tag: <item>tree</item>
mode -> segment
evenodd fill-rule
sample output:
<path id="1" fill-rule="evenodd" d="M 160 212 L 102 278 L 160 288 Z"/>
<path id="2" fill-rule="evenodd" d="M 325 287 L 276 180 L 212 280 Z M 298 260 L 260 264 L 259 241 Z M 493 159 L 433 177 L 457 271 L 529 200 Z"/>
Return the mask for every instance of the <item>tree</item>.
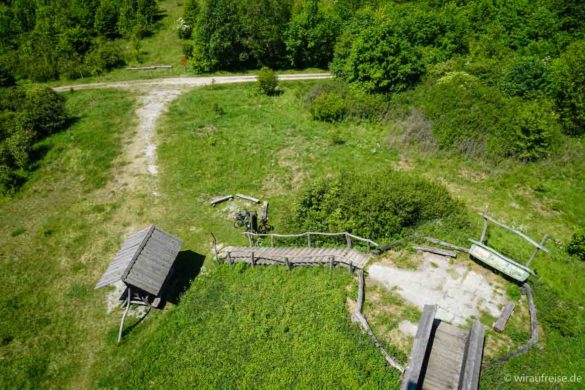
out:
<path id="1" fill-rule="evenodd" d="M 119 36 L 118 25 L 118 20 L 119 14 L 117 9 L 115 5 L 112 1 L 106 0 L 102 0 L 99 5 L 96 12 L 95 16 L 94 27 L 97 33 L 103 36 L 111 39 Z"/>
<path id="2" fill-rule="evenodd" d="M 315 67 L 326 68 L 333 57 L 333 53 L 336 40 L 340 32 L 341 21 L 333 15 L 324 13 L 320 8 L 318 0 L 305 0 L 300 6 L 293 10 L 293 15 L 286 34 L 286 43 L 289 59 L 292 66 L 298 68 Z"/>
<path id="3" fill-rule="evenodd" d="M 336 53 L 336 57 L 332 69 L 334 73 L 349 82 L 357 84 L 366 91 L 383 93 L 403 91 L 417 83 L 425 71 L 419 48 L 411 45 L 408 41 L 397 35 L 391 22 L 374 24 L 362 30 L 354 39 L 350 47 Z"/>
<path id="4" fill-rule="evenodd" d="M 238 12 L 237 4 L 231 0 L 209 0 L 201 10 L 194 32 L 194 68 L 199 71 L 207 72 L 219 69 L 239 69 L 250 62 L 250 56 L 245 50 L 242 36 L 243 28 Z"/>
<path id="5" fill-rule="evenodd" d="M 572 135 L 580 135 L 585 134 L 585 40 L 579 40 L 568 46 L 564 53 L 552 62 L 552 93 L 556 101 L 556 106 L 563 124 L 565 133 Z"/>

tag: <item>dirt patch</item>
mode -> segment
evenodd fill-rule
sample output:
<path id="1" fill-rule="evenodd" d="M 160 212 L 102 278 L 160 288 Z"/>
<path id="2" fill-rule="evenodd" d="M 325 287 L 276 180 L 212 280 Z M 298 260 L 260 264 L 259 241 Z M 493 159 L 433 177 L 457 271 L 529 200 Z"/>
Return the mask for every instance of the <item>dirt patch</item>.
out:
<path id="1" fill-rule="evenodd" d="M 474 271 L 461 264 L 455 264 L 451 265 L 446 257 L 426 253 L 417 270 L 409 270 L 401 269 L 385 264 L 374 264 L 369 269 L 369 277 L 382 284 L 387 290 L 396 292 L 405 300 L 421 309 L 426 304 L 438 304 L 437 318 L 459 325 L 465 325 L 470 318 L 480 318 L 482 311 L 496 317 L 500 314 L 501 307 L 505 304 L 505 297 L 495 291 L 501 287 L 491 282 L 482 274 Z"/>

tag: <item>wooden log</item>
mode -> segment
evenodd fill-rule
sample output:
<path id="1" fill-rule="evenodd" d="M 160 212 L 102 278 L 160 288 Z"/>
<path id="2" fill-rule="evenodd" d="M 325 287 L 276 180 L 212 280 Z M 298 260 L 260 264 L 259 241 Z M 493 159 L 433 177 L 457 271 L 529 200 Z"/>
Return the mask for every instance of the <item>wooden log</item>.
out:
<path id="1" fill-rule="evenodd" d="M 501 227 L 514 233 L 523 238 L 534 246 L 547 253 L 551 252 L 545 247 L 541 245 L 525 234 L 511 227 L 500 222 L 485 214 L 481 214 L 483 217 Z"/>
<path id="2" fill-rule="evenodd" d="M 418 389 L 422 383 L 422 379 L 423 364 L 429 345 L 434 321 L 437 309 L 437 305 L 425 305 L 423 311 L 414 340 L 408 365 L 403 376 L 400 389 L 403 390 Z"/>
<path id="3" fill-rule="evenodd" d="M 352 249 L 353 245 L 352 242 L 352 238 L 349 234 L 345 234 L 345 236 L 348 248 L 351 249 Z"/>
<path id="4" fill-rule="evenodd" d="M 470 331 L 466 344 L 463 361 L 459 384 L 459 390 L 475 390 L 479 389 L 479 382 L 482 360 L 485 335 L 485 330 L 482 324 L 477 320 L 475 320 Z"/>
<path id="5" fill-rule="evenodd" d="M 454 258 L 457 256 L 456 252 L 452 251 L 445 250 L 438 248 L 416 245 L 418 246 L 414 246 L 414 249 L 440 255 Z"/>
<path id="6" fill-rule="evenodd" d="M 261 201 L 258 199 L 248 195 L 241 194 L 237 193 L 239 194 L 236 194 L 236 197 L 243 199 L 248 200 L 254 203 L 258 203 Z"/>
<path id="7" fill-rule="evenodd" d="M 155 65 L 151 66 L 133 67 L 128 67 L 125 69 L 130 70 L 147 70 L 166 69 L 171 69 L 172 67 L 172 65 Z"/>
<path id="8" fill-rule="evenodd" d="M 226 195 L 228 196 L 224 196 L 217 198 L 213 199 L 210 203 L 211 206 L 214 206 L 220 203 L 233 199 L 233 195 Z"/>
<path id="9" fill-rule="evenodd" d="M 268 201 L 264 201 L 262 207 L 261 216 L 261 220 L 264 224 L 265 223 L 268 221 L 268 205 L 269 205 Z"/>
<path id="10" fill-rule="evenodd" d="M 535 258 L 540 248 L 536 247 L 533 252 L 530 258 L 526 264 L 526 265 L 528 268 Z M 540 244 L 542 248 L 548 239 L 548 235 L 545 234 L 542 239 Z"/>
<path id="11" fill-rule="evenodd" d="M 459 251 L 467 253 L 469 253 L 469 249 L 465 248 L 449 243 L 445 241 L 440 240 L 433 237 L 430 237 L 426 236 L 428 237 L 424 237 L 423 236 L 424 240 L 443 246 Z"/>
<path id="12" fill-rule="evenodd" d="M 480 242 L 485 244 L 488 228 L 488 222 L 487 218 L 484 217 L 484 224 L 481 236 L 480 238 Z"/>
<path id="13" fill-rule="evenodd" d="M 498 319 L 493 325 L 493 329 L 498 332 L 503 332 L 507 323 L 513 312 L 515 307 L 515 304 L 511 302 L 508 302 L 505 306 Z"/>

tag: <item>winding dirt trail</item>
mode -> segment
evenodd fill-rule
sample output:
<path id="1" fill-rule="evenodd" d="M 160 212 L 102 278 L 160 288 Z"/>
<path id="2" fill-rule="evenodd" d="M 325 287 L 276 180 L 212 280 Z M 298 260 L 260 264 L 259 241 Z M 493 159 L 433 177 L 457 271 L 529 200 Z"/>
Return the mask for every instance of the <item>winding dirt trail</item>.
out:
<path id="1" fill-rule="evenodd" d="M 168 78 L 111 82 L 67 85 L 52 88 L 58 92 L 77 90 L 98 89 L 109 88 L 129 90 L 137 94 L 139 104 L 136 110 L 138 122 L 136 130 L 132 138 L 126 142 L 123 167 L 116 175 L 114 181 L 115 186 L 129 188 L 139 188 L 144 178 L 157 176 L 158 168 L 156 160 L 156 126 L 159 119 L 166 111 L 170 102 L 179 97 L 181 93 L 203 86 L 215 84 L 246 83 L 256 82 L 256 75 L 243 75 L 241 76 L 191 77 Z M 280 81 L 309 80 L 325 79 L 332 78 L 331 74 L 325 73 L 306 73 L 304 74 L 286 74 L 277 76 Z"/>

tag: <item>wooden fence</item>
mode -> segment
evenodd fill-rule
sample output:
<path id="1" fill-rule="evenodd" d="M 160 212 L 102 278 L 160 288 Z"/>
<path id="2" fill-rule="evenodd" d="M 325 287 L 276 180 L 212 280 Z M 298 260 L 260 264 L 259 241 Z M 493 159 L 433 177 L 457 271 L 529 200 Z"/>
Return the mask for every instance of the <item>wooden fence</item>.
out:
<path id="1" fill-rule="evenodd" d="M 312 243 L 312 237 L 344 237 L 348 248 L 352 249 L 354 240 L 365 243 L 369 252 L 372 246 L 379 247 L 379 244 L 371 240 L 346 232 L 333 233 L 319 232 L 308 232 L 296 234 L 256 233 L 248 232 L 244 232 L 248 239 L 250 246 L 254 246 L 253 238 L 259 238 L 266 237 L 270 238 L 270 246 L 274 247 L 274 238 L 306 238 L 308 247 L 311 247 Z"/>

